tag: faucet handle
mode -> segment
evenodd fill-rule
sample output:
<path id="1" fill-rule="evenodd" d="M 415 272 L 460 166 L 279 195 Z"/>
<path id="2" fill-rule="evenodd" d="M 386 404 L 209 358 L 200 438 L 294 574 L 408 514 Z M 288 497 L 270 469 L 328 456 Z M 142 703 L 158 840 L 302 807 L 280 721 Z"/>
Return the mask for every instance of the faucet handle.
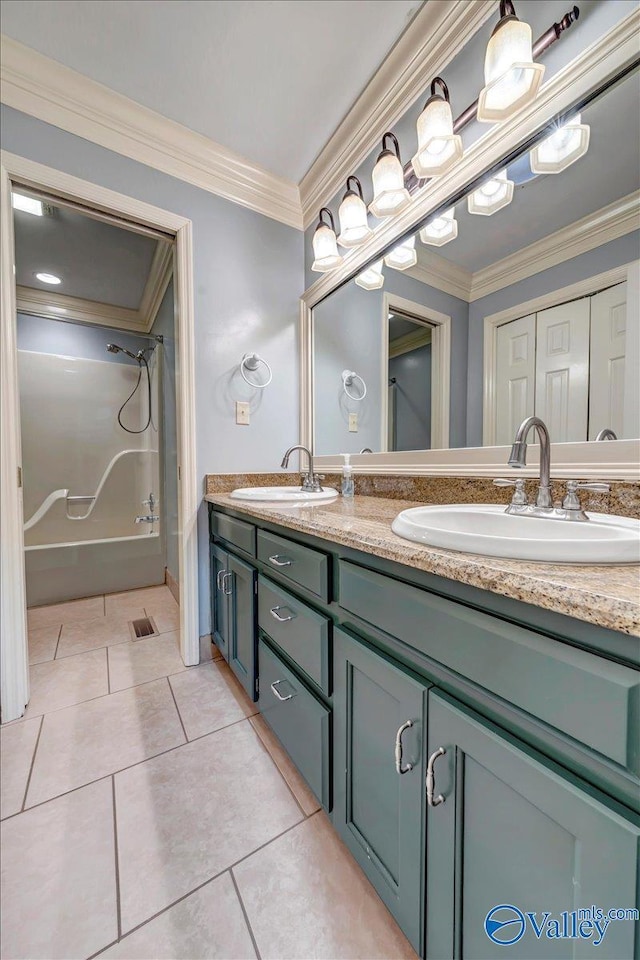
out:
<path id="1" fill-rule="evenodd" d="M 514 494 L 511 503 L 518 506 L 524 506 L 528 504 L 528 500 L 525 490 L 525 481 L 523 478 L 517 479 L 495 478 L 492 483 L 497 486 L 514 486 L 515 488 Z"/>
<path id="2" fill-rule="evenodd" d="M 610 492 L 610 485 L 605 482 L 581 482 L 574 480 L 568 480 L 566 486 L 566 494 L 562 502 L 562 508 L 566 510 L 581 510 L 580 502 L 577 493 L 578 490 L 586 490 L 595 492 L 606 493 Z"/>

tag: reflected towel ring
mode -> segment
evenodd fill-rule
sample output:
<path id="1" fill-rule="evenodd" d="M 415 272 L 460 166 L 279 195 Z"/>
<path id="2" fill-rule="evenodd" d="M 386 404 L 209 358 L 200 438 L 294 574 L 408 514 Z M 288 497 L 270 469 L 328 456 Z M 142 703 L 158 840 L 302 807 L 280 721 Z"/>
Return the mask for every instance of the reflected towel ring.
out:
<path id="1" fill-rule="evenodd" d="M 355 401 L 361 401 L 366 397 L 367 389 L 365 382 L 362 377 L 355 372 L 356 371 L 343 370 L 342 375 L 343 388 L 346 396 Z M 355 380 L 359 380 L 362 385 L 362 392 L 360 396 L 355 396 L 349 392 L 348 387 L 352 386 Z"/>
<path id="2" fill-rule="evenodd" d="M 271 383 L 273 374 L 270 366 L 265 359 L 254 353 L 255 354 L 245 354 L 242 359 L 240 366 L 240 371 L 243 378 L 250 386 L 261 389 Z M 260 364 L 263 364 L 268 372 L 268 377 L 264 383 L 258 383 L 250 379 L 247 375 L 246 371 L 255 372 Z"/>

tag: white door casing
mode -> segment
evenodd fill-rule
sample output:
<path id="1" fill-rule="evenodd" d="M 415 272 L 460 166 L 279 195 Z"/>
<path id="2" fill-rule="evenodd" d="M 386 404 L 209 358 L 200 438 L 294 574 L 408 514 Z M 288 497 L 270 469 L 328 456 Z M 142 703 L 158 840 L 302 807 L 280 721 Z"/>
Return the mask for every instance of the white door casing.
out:
<path id="1" fill-rule="evenodd" d="M 626 282 L 594 295 L 591 300 L 589 423 L 589 440 L 593 440 L 603 428 L 612 429 L 619 438 L 624 436 L 624 416 L 627 316 L 627 284 Z"/>
<path id="2" fill-rule="evenodd" d="M 535 394 L 536 316 L 532 314 L 501 326 L 497 331 L 496 358 L 496 415 L 495 442 L 499 444 L 511 444 L 521 422 L 535 412 Z"/>

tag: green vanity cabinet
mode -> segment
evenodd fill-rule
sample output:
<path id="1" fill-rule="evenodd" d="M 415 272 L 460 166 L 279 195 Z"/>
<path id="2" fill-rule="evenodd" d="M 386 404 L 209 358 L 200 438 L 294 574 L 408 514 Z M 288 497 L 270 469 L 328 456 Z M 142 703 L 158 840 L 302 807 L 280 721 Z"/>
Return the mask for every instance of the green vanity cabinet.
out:
<path id="1" fill-rule="evenodd" d="M 257 570 L 238 557 L 215 544 L 211 546 L 212 566 L 212 636 L 219 649 L 251 698 L 257 700 Z"/>
<path id="2" fill-rule="evenodd" d="M 546 911 L 563 923 L 562 913 L 595 905 L 604 909 L 636 907 L 639 827 L 615 809 L 615 805 L 451 698 L 433 688 L 429 691 L 427 756 L 432 759 L 434 800 L 444 799 L 427 809 L 427 836 L 426 957 L 430 960 L 485 960 L 501 956 L 558 960 L 588 956 L 617 960 L 638 957 L 633 920 L 610 922 L 602 941 L 594 950 L 594 939 L 560 939 L 547 935 L 554 925 L 547 925 L 539 940 L 527 914 L 533 911 L 539 927 Z M 499 944 L 492 941 L 485 930 L 485 920 L 494 907 L 505 906 L 491 917 L 488 924 Z M 519 909 L 526 919 L 523 925 L 512 907 Z M 491 919 L 499 923 L 512 920 L 503 927 L 491 927 Z M 566 928 L 571 934 L 573 919 L 567 915 Z"/>
<path id="3" fill-rule="evenodd" d="M 421 954 L 423 934 L 424 823 L 425 729 L 427 685 L 409 675 L 380 654 L 337 628 L 334 635 L 334 826 L 417 951 Z"/>

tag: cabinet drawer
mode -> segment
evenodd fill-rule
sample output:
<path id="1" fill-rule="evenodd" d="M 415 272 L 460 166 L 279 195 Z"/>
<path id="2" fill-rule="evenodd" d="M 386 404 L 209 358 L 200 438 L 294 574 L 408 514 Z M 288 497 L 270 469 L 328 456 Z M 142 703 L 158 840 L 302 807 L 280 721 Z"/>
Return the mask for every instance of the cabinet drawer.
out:
<path id="1" fill-rule="evenodd" d="M 640 774 L 640 751 L 638 739 L 640 695 L 640 672 L 467 607 L 375 573 L 344 561 L 339 570 L 340 602 L 342 607 L 532 715 L 583 743 L 636 774 Z"/>
<path id="2" fill-rule="evenodd" d="M 259 591 L 258 615 L 260 628 L 300 667 L 301 671 L 329 697 L 331 691 L 329 661 L 329 621 L 287 592 L 264 577 L 259 576 Z"/>
<path id="3" fill-rule="evenodd" d="M 301 585 L 324 601 L 328 600 L 328 576 L 329 558 L 320 552 L 259 529 L 257 541 L 258 558 L 280 575 L 292 582 Z"/>
<path id="4" fill-rule="evenodd" d="M 258 705 L 261 713 L 282 744 L 318 799 L 326 809 L 330 810 L 330 711 L 314 696 L 261 638 L 259 645 L 260 691 Z"/>
<path id="5" fill-rule="evenodd" d="M 253 525 L 218 512 L 212 510 L 210 521 L 211 534 L 237 547 L 252 556 L 256 557 L 256 530 Z"/>

